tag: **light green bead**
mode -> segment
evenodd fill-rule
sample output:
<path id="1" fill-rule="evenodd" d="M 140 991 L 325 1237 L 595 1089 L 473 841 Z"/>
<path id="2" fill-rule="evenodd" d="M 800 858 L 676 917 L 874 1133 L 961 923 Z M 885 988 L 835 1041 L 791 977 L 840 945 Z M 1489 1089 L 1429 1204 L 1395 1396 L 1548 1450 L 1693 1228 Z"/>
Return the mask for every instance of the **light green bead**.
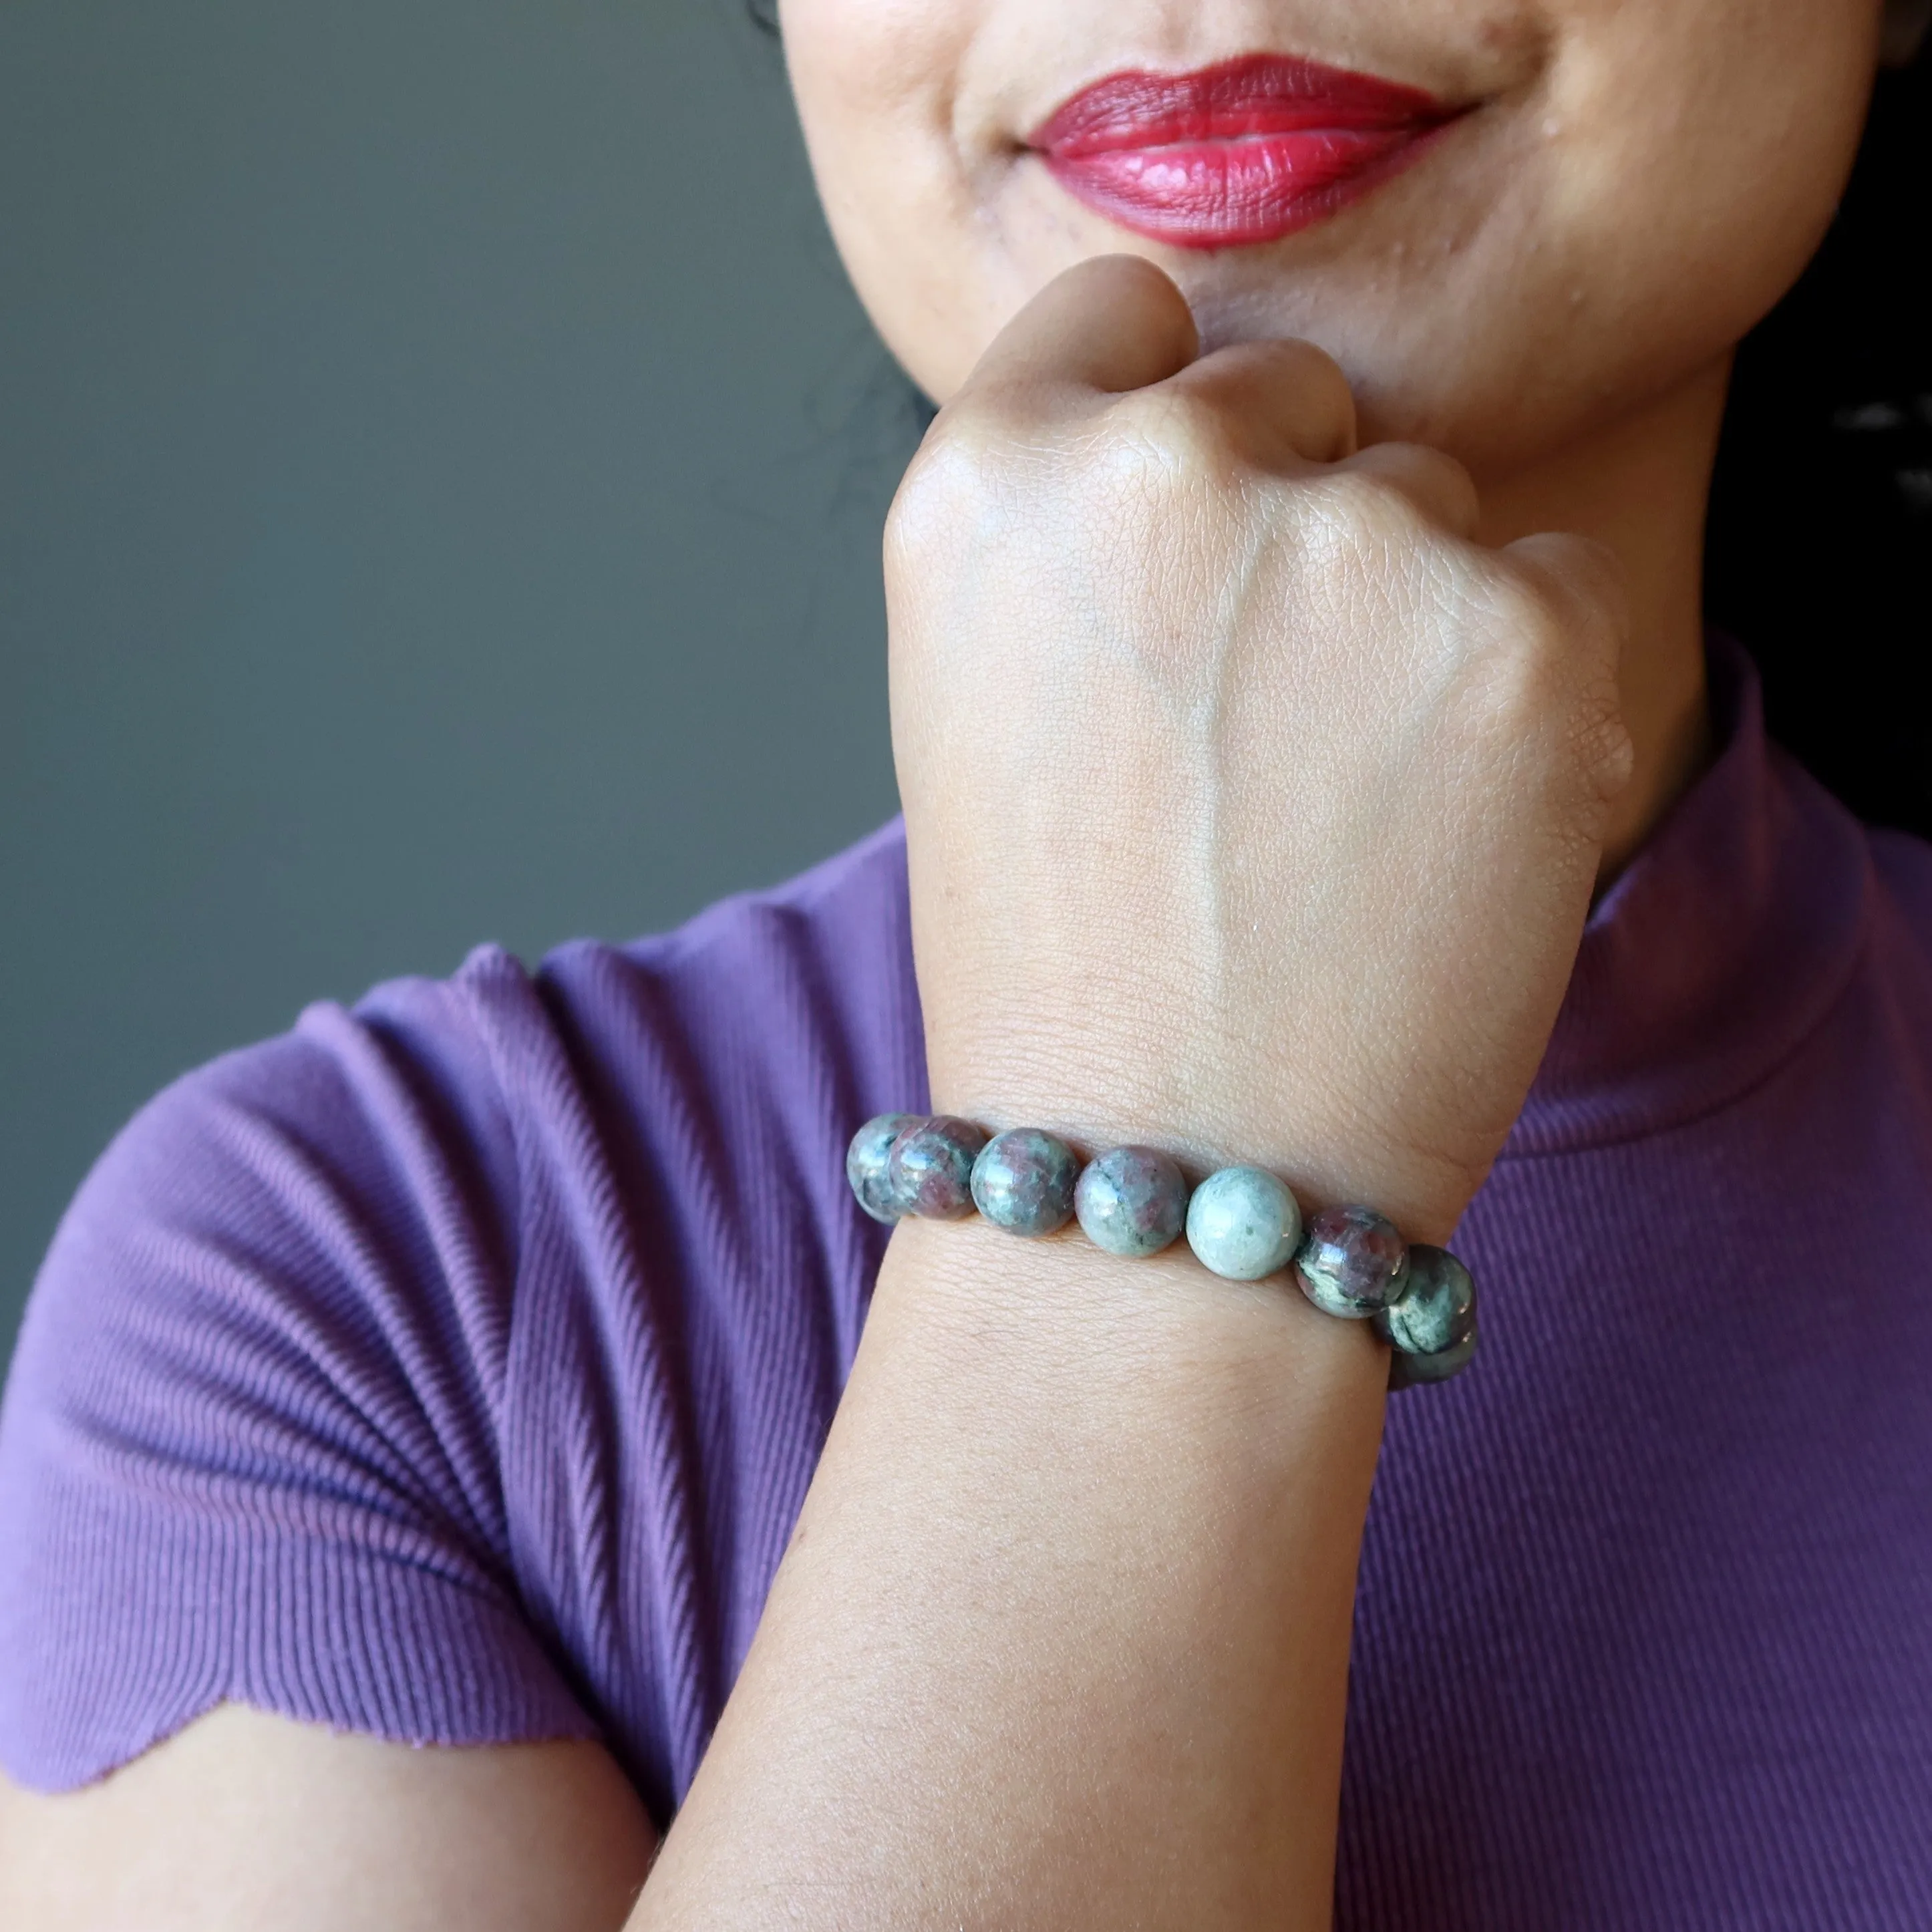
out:
<path id="1" fill-rule="evenodd" d="M 1244 1281 L 1260 1280 L 1286 1267 L 1301 1237 L 1301 1216 L 1292 1192 L 1276 1176 L 1256 1167 L 1240 1166 L 1217 1170 L 1196 1189 L 1189 1204 L 1185 1230 L 1190 1247 L 1203 1265 L 1223 1278 Z"/>

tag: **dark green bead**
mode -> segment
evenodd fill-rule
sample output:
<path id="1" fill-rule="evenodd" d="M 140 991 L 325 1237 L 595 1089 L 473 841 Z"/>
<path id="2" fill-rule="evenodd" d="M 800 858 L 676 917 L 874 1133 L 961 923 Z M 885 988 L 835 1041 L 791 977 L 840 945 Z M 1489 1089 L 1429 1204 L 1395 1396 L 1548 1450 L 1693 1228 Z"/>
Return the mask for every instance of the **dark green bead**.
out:
<path id="1" fill-rule="evenodd" d="M 868 1120 L 852 1138 L 846 1159 L 847 1179 L 862 1210 L 874 1220 L 888 1224 L 897 1222 L 908 1209 L 893 1196 L 889 1172 L 889 1159 L 893 1142 L 906 1128 L 918 1123 L 923 1116 L 890 1112 Z"/>
<path id="2" fill-rule="evenodd" d="M 962 1218 L 974 1210 L 970 1181 L 974 1163 L 988 1138 L 984 1130 L 965 1119 L 941 1115 L 918 1121 L 907 1128 L 892 1142 L 887 1166 L 889 1189 L 892 1204 L 922 1218 L 948 1220 Z"/>
<path id="3" fill-rule="evenodd" d="M 1473 1324 L 1462 1339 L 1453 1346 L 1436 1354 L 1410 1354 L 1396 1349 L 1391 1352 L 1388 1387 L 1391 1391 L 1444 1382 L 1467 1366 L 1476 1353 L 1478 1332 Z"/>
<path id="4" fill-rule="evenodd" d="M 1407 1272 L 1397 1298 L 1373 1318 L 1377 1332 L 1394 1348 L 1406 1354 L 1417 1356 L 1439 1354 L 1454 1348 L 1475 1325 L 1476 1290 L 1473 1280 L 1462 1263 L 1445 1250 L 1426 1244 L 1410 1247 Z"/>

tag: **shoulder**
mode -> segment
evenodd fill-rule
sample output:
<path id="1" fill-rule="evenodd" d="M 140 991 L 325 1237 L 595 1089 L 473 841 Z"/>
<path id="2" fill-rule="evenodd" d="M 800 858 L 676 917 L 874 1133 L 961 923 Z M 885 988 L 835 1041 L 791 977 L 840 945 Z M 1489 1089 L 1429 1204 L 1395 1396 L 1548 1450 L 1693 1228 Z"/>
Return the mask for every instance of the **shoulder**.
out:
<path id="1" fill-rule="evenodd" d="M 477 1742 L 602 1730 L 655 1800 L 687 1775 L 758 1610 L 850 1354 L 880 1241 L 839 1186 L 844 1139 L 865 1114 L 918 1100 L 924 1081 L 906 927 L 903 844 L 892 827 L 784 887 L 723 902 L 675 932 L 624 946 L 567 945 L 532 972 L 486 947 L 448 980 L 392 982 L 354 1005 L 311 1007 L 290 1034 L 212 1062 L 151 1102 L 109 1148 L 65 1216 L 31 1300 L 0 1420 L 0 1754 L 23 1782 L 61 1786 L 99 1774 L 224 1699 L 411 1742 Z"/>
<path id="2" fill-rule="evenodd" d="M 748 1163 L 777 1136 L 794 1132 L 801 1146 L 848 1135 L 867 1106 L 898 1104 L 924 1080 L 906 923 L 903 842 L 896 825 L 780 888 L 722 901 L 676 931 L 622 945 L 574 941 L 529 971 L 499 947 L 479 947 L 448 980 L 403 979 L 380 986 L 351 1006 L 319 1003 L 286 1034 L 223 1056 L 176 1082 L 140 1112 L 105 1152 L 61 1224 L 31 1313 L 27 1339 L 82 1304 L 103 1317 L 129 1270 L 166 1271 L 180 1295 L 203 1279 L 232 1306 L 244 1266 L 251 1280 L 299 1284 L 311 1302 L 328 1289 L 367 1320 L 382 1304 L 385 1283 L 411 1280 L 410 1319 L 434 1300 L 464 1304 L 461 1351 L 474 1363 L 479 1399 L 494 1400 L 503 1379 L 509 1298 L 532 1270 L 526 1221 L 532 1203 L 566 1198 L 621 1149 L 663 1163 L 666 1184 Z"/>
<path id="3" fill-rule="evenodd" d="M 380 1016 L 314 1007 L 287 1036 L 226 1056 L 176 1083 L 140 1112 L 106 1151 L 64 1216 L 28 1302 L 0 1416 L 0 1757 L 21 1784 L 55 1790 L 88 1782 L 226 1700 L 413 1742 L 479 1742 L 506 1735 L 585 1735 L 588 1726 L 504 1589 L 505 1517 L 490 1452 L 503 1414 L 515 1239 L 505 1182 L 509 1144 L 500 1107 L 473 1068 L 451 988 L 395 988 Z"/>
<path id="4" fill-rule="evenodd" d="M 582 940 L 557 950 L 541 964 L 532 989 L 552 1028 L 586 1073 L 638 1073 L 655 1085 L 716 1081 L 713 1102 L 728 1109 L 767 1109 L 790 1124 L 820 1131 L 816 1111 L 831 1105 L 842 1123 L 875 1093 L 899 1094 L 924 1083 L 920 1017 L 912 971 L 903 832 L 896 821 L 846 852 L 776 889 L 724 899 L 677 930 L 618 946 Z"/>

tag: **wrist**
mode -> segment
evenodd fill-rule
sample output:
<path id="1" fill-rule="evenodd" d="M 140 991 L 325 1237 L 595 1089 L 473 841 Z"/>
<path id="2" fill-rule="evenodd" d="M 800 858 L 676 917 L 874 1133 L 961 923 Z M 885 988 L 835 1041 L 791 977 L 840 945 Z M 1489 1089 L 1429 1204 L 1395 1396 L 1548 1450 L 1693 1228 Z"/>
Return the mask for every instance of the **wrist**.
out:
<path id="1" fill-rule="evenodd" d="M 1075 1226 L 1039 1240 L 1018 1240 L 975 1218 L 945 1223 L 907 1218 L 896 1228 L 873 1299 L 873 1317 L 917 1333 L 935 1370 L 952 1374 L 968 1360 L 1006 1389 L 1045 1396 L 1067 1377 L 1143 1405 L 1220 1406 L 1237 1383 L 1247 1393 L 1236 1407 L 1252 1418 L 1268 1408 L 1360 1401 L 1378 1408 L 1388 1381 L 1388 1355 L 1366 1322 L 1337 1322 L 1311 1307 L 1285 1278 L 1243 1283 L 1214 1277 L 1179 1242 L 1164 1254 L 1134 1261 L 1100 1252 Z M 1204 1396 L 1204 1382 L 1217 1384 L 1217 1396 Z"/>
<path id="2" fill-rule="evenodd" d="M 1314 1454 L 1372 1465 L 1388 1381 L 1388 1354 L 1366 1322 L 1338 1322 L 1316 1311 L 1283 1279 L 1236 1283 L 1209 1274 L 1180 1243 L 1162 1256 L 1130 1261 L 1094 1248 L 1075 1227 L 1040 1240 L 1018 1240 L 977 1220 L 944 1223 L 908 1219 L 896 1227 L 868 1321 L 866 1349 L 902 1361 L 892 1374 L 969 1408 L 989 1403 L 1003 1415 L 1057 1414 L 1061 1426 L 1074 1410 L 1136 1418 L 1145 1446 L 1186 1439 L 1207 1467 L 1230 1456 L 1266 1482 Z"/>
<path id="3" fill-rule="evenodd" d="M 1217 1168 L 1240 1163 L 1264 1168 L 1287 1182 L 1306 1211 L 1356 1202 L 1370 1203 L 1390 1217 L 1410 1240 L 1446 1244 L 1483 1180 L 1510 1122 L 1484 1123 L 1472 1151 L 1448 1156 L 1403 1139 L 1388 1095 L 1342 1096 L 1325 1090 L 1282 1057 L 1254 1049 L 1238 1058 L 1204 1051 L 1191 1060 L 1175 1054 L 1114 1048 L 1092 1040 L 976 1042 L 965 1050 L 928 1037 L 933 1111 L 976 1121 L 992 1133 L 1021 1125 L 1048 1128 L 1089 1156 L 1111 1145 L 1151 1144 L 1170 1154 L 1196 1180 Z"/>

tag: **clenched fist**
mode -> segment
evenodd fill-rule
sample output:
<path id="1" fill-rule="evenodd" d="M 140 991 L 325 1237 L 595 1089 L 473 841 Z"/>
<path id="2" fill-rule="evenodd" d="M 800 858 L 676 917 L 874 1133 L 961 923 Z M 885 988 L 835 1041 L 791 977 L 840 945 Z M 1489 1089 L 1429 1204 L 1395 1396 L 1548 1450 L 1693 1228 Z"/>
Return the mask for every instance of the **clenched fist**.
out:
<path id="1" fill-rule="evenodd" d="M 886 536 L 894 737 L 910 851 L 914 938 L 935 1106 L 1001 1125 L 1027 1120 L 1088 1142 L 1152 1140 L 1208 1164 L 1243 1159 L 1281 1171 L 1309 1200 L 1370 1199 L 1418 1240 L 1445 1238 L 1500 1148 L 1537 1069 L 1573 965 L 1610 808 L 1630 766 L 1616 681 L 1623 615 L 1615 564 L 1598 545 L 1556 535 L 1483 547 L 1473 483 L 1450 458 L 1411 445 L 1357 448 L 1353 400 L 1337 366 L 1305 343 L 1251 342 L 1202 356 L 1184 299 L 1151 265 L 1118 256 L 1084 262 L 1056 280 L 1006 329 L 936 422 L 898 495 Z"/>

